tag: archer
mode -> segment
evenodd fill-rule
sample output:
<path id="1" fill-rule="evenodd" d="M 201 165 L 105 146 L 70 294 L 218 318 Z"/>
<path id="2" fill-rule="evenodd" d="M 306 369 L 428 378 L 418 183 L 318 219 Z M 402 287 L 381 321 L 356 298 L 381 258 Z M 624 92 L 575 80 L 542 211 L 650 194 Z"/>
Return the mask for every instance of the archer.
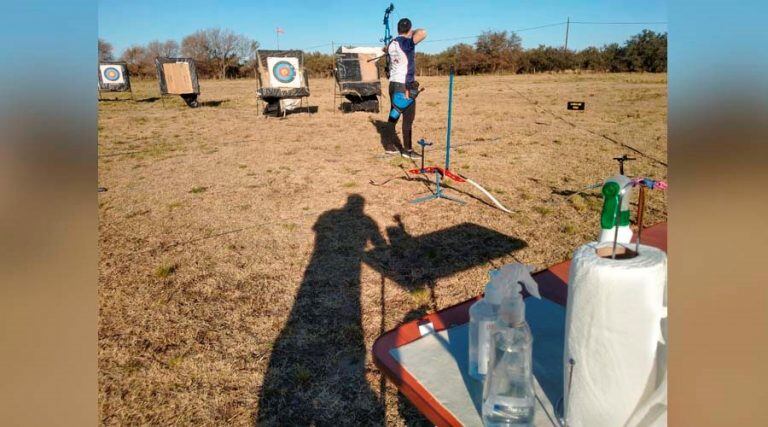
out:
<path id="1" fill-rule="evenodd" d="M 404 151 L 400 154 L 405 158 L 418 159 L 419 155 L 414 152 L 412 145 L 412 128 L 416 112 L 415 98 L 419 90 L 419 83 L 414 79 L 415 69 L 415 46 L 426 38 L 427 34 L 424 29 L 418 29 L 412 30 L 412 22 L 407 18 L 401 18 L 397 24 L 398 36 L 388 43 L 384 49 L 389 59 L 389 93 L 392 104 L 392 109 L 402 110 L 403 122 L 402 127 Z M 396 99 L 407 100 L 404 105 L 398 105 Z M 396 154 L 396 151 L 388 151 L 388 154 Z M 391 125 L 396 127 L 396 122 Z"/>

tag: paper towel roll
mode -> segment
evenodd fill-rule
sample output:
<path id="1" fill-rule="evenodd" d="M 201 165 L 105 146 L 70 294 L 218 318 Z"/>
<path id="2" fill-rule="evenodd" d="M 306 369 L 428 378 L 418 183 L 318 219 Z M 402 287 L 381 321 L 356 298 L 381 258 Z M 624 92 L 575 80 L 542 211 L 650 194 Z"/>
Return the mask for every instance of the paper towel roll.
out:
<path id="1" fill-rule="evenodd" d="M 662 250 L 641 244 L 638 257 L 626 259 L 603 258 L 597 255 L 598 243 L 590 243 L 580 247 L 575 251 L 569 274 L 564 360 L 564 381 L 565 419 L 569 427 L 634 426 L 662 422 L 666 424 L 666 365 L 661 323 L 666 316 L 665 293 L 667 278 L 667 256 Z M 644 408 L 652 408 L 650 417 L 643 416 Z M 663 414 L 659 415 L 659 407 L 663 407 Z"/>

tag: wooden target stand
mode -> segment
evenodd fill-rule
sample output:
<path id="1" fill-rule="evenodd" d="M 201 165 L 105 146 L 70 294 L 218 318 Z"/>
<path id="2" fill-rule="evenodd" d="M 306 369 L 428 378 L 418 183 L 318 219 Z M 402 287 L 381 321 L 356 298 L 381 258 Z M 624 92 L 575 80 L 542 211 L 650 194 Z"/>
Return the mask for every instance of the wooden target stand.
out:
<path id="1" fill-rule="evenodd" d="M 102 90 L 100 86 L 98 89 L 98 101 L 127 101 L 129 98 L 119 96 L 112 98 L 106 98 L 101 94 L 104 92 L 117 94 L 117 95 L 125 93 L 129 93 L 130 99 L 134 102 L 136 102 L 135 96 L 131 86 L 129 90 L 125 91 L 106 90 Z"/>
<path id="2" fill-rule="evenodd" d="M 190 105 L 183 97 L 183 95 L 187 95 L 189 94 L 183 94 L 165 93 L 159 92 L 159 97 L 161 101 L 163 108 L 166 108 L 166 98 L 173 99 L 177 99 L 177 97 L 181 98 L 183 105 L 192 108 L 197 108 L 201 106 L 201 103 L 197 97 L 199 97 L 201 93 L 190 93 L 189 96 L 193 94 L 197 96 L 195 99 L 195 105 Z"/>

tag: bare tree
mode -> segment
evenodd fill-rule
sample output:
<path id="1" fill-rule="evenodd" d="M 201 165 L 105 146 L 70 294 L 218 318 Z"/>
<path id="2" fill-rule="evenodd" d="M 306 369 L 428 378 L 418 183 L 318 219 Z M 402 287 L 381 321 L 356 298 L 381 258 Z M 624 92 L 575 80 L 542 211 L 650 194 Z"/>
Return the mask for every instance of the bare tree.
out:
<path id="1" fill-rule="evenodd" d="M 147 55 L 151 56 L 153 61 L 155 57 L 174 57 L 178 56 L 179 52 L 179 47 L 178 43 L 174 40 L 169 39 L 164 42 L 161 42 L 157 40 L 152 41 L 147 45 L 146 49 Z"/>
<path id="2" fill-rule="evenodd" d="M 121 60 L 126 62 L 130 75 L 139 75 L 146 76 L 147 70 L 144 62 L 147 56 L 145 47 L 134 45 L 124 50 L 123 54 L 121 56 Z"/>
<path id="3" fill-rule="evenodd" d="M 216 73 L 217 77 L 222 78 L 226 77 L 227 69 L 231 66 L 239 65 L 241 61 L 246 60 L 254 49 L 253 42 L 244 36 L 227 29 L 212 28 L 198 31 L 182 39 L 181 51 L 184 55 L 192 57 L 197 61 L 206 63 L 212 72 Z"/>
<path id="4" fill-rule="evenodd" d="M 203 31 L 198 31 L 183 38 L 181 45 L 181 54 L 186 57 L 189 57 L 195 60 L 198 72 L 204 75 L 208 75 L 211 71 L 208 42 Z"/>
<path id="5" fill-rule="evenodd" d="M 99 38 L 98 41 L 98 50 L 99 60 L 105 61 L 109 61 L 113 60 L 113 48 L 112 44 L 108 42 L 103 39 Z"/>

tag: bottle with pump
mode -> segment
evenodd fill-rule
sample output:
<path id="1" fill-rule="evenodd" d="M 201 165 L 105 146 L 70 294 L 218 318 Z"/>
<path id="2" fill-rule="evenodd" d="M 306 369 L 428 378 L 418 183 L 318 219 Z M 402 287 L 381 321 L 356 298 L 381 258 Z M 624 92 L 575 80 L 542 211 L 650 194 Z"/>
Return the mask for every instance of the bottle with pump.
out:
<path id="1" fill-rule="evenodd" d="M 515 289 L 519 288 L 518 283 L 523 283 L 530 294 L 538 297 L 538 288 L 530 273 L 532 268 L 516 263 L 505 265 L 498 269 L 489 271 L 489 281 L 486 286 L 484 298 L 472 305 L 469 311 L 470 318 L 469 331 L 469 376 L 482 381 L 486 378 L 492 335 L 498 316 L 498 310 L 503 300 Z"/>
<path id="2" fill-rule="evenodd" d="M 491 336 L 497 317 L 498 309 L 504 298 L 509 292 L 509 285 L 503 282 L 498 270 L 490 270 L 489 275 L 489 281 L 486 286 L 484 298 L 470 306 L 469 313 L 470 318 L 469 329 L 469 376 L 482 381 L 486 376 L 491 344 Z"/>
<path id="3" fill-rule="evenodd" d="M 533 339 L 528 325 L 525 319 L 525 303 L 522 296 L 520 283 L 524 284 L 528 292 L 539 299 L 537 285 L 526 268 L 518 264 L 515 273 L 518 279 L 513 282 L 513 291 L 505 297 L 499 308 L 498 316 L 492 338 L 492 343 L 488 366 L 488 373 L 484 384 L 482 412 L 484 426 L 527 426 L 532 425 L 534 417 L 535 397 L 533 387 L 532 356 L 532 347 Z"/>

